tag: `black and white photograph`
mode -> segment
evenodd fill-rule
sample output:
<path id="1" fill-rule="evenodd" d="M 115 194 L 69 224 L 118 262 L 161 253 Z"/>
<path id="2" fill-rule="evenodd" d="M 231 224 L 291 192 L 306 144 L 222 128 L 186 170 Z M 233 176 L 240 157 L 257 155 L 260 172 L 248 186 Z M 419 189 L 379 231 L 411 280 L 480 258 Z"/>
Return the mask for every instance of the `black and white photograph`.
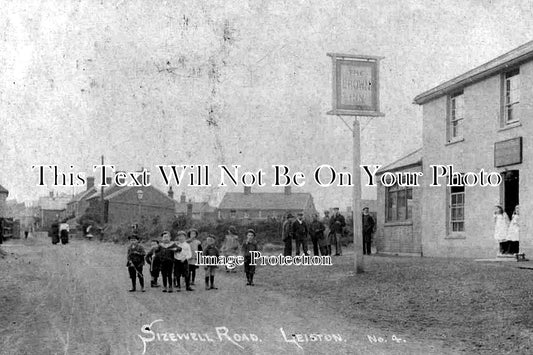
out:
<path id="1" fill-rule="evenodd" d="M 0 355 L 313 354 L 533 354 L 533 187 L 533 86 L 533 2 L 526 0 L 404 0 L 0 0 L 0 351 Z"/>

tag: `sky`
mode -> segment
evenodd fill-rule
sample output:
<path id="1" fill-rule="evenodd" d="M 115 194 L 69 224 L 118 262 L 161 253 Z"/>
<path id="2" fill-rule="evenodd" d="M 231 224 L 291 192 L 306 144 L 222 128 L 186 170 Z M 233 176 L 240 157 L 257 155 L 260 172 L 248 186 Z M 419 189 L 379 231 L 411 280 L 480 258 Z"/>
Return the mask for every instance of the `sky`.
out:
<path id="1" fill-rule="evenodd" d="M 352 148 L 351 117 L 341 118 L 325 114 L 331 109 L 331 61 L 327 52 L 365 54 L 385 57 L 380 64 L 380 98 L 383 117 L 361 119 L 361 164 L 387 165 L 421 146 L 421 109 L 411 101 L 418 94 L 533 39 L 532 3 L 528 1 L 447 1 L 261 0 L 245 1 L 197 0 L 169 1 L 121 0 L 39 1 L 1 1 L 0 30 L 0 184 L 10 191 L 9 198 L 30 202 L 51 191 L 73 193 L 84 188 L 38 186 L 38 172 L 31 166 L 55 164 L 64 171 L 92 175 L 92 165 L 100 163 L 100 156 L 120 170 L 135 171 L 142 167 L 152 170 L 154 186 L 167 190 L 156 170 L 156 164 L 208 164 L 212 169 L 215 184 L 210 187 L 173 186 L 176 196 L 183 192 L 196 201 L 207 201 L 216 206 L 226 191 L 240 191 L 242 187 L 218 188 L 218 164 L 241 165 L 241 171 L 262 169 L 271 184 L 273 164 L 286 164 L 292 172 L 301 171 L 308 177 L 306 185 L 293 191 L 312 192 L 317 209 L 351 206 L 352 187 L 319 187 L 310 179 L 316 167 L 327 163 L 339 171 L 352 171 Z M 373 189 L 363 188 L 363 198 L 376 198 Z M 283 191 L 269 186 L 251 191 Z"/>

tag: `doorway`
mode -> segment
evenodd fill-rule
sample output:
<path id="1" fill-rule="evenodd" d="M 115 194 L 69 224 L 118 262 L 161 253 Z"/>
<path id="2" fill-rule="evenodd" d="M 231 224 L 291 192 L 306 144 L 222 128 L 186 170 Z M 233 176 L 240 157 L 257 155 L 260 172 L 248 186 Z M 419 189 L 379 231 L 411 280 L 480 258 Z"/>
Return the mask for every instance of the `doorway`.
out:
<path id="1" fill-rule="evenodd" d="M 512 218 L 515 207 L 519 204 L 519 170 L 511 170 L 502 173 L 503 179 L 503 200 L 504 210 L 507 214 L 510 220 Z"/>

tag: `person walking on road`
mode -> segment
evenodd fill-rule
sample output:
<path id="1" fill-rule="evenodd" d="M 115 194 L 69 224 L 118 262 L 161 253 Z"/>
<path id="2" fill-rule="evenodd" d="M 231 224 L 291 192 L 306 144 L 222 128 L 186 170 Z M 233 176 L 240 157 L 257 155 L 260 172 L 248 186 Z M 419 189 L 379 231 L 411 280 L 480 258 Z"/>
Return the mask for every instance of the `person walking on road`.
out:
<path id="1" fill-rule="evenodd" d="M 128 238 L 131 243 L 127 251 L 127 265 L 130 278 L 132 283 L 132 288 L 128 291 L 132 292 L 136 291 L 136 279 L 138 277 L 141 288 L 141 292 L 144 292 L 144 283 L 143 270 L 145 254 L 144 248 L 139 244 L 139 239 L 138 235 L 134 234 Z"/>

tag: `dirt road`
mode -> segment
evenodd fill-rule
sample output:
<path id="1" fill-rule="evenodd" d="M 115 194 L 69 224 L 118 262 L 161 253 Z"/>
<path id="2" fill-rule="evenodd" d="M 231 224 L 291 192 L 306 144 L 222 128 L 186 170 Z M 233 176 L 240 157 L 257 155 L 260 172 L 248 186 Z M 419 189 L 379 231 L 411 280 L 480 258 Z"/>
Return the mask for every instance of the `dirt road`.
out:
<path id="1" fill-rule="evenodd" d="M 236 274 L 218 273 L 216 281 L 219 290 L 203 290 L 203 270 L 199 270 L 196 291 L 167 294 L 158 289 L 148 288 L 146 292 L 127 293 L 130 284 L 125 265 L 125 247 L 112 244 L 75 240 L 65 246 L 51 244 L 45 236 L 21 241 L 9 241 L 1 247 L 10 254 L 0 261 L 2 272 L 0 278 L 0 332 L 1 354 L 270 354 L 414 354 L 445 353 L 438 344 L 416 339 L 407 339 L 350 321 L 327 307 L 327 302 L 316 303 L 308 299 L 295 299 L 281 292 L 270 291 L 269 282 L 258 277 L 258 284 L 254 287 L 245 286 L 242 271 Z M 149 273 L 145 266 L 146 280 Z"/>

